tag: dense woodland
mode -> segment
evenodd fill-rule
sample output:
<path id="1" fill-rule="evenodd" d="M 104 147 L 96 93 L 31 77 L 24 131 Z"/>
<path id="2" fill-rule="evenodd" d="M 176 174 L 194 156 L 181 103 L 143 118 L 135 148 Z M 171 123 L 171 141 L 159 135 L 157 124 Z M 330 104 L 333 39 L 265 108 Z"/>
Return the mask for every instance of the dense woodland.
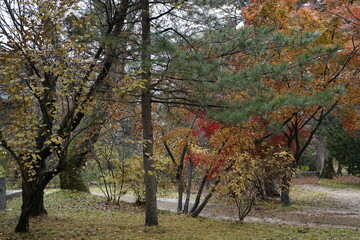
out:
<path id="1" fill-rule="evenodd" d="M 290 182 L 296 173 L 303 172 L 327 178 L 343 174 L 360 175 L 359 92 L 360 5 L 356 0 L 324 0 L 320 1 L 292 0 L 217 0 L 168 1 L 128 0 L 2 0 L 0 6 L 0 176 L 7 177 L 8 184 L 22 189 L 22 206 L 15 232 L 29 232 L 29 217 L 47 214 L 44 204 L 44 189 L 50 185 L 73 190 L 89 192 L 89 186 L 97 186 L 101 188 L 108 201 L 119 202 L 122 195 L 129 193 L 135 195 L 139 203 L 145 203 L 145 226 L 158 225 L 157 196 L 168 190 L 177 194 L 178 204 L 177 211 L 197 217 L 212 197 L 221 194 L 226 204 L 235 204 L 239 210 L 239 222 L 243 220 L 253 207 L 257 199 L 279 197 L 284 205 L 290 205 Z"/>

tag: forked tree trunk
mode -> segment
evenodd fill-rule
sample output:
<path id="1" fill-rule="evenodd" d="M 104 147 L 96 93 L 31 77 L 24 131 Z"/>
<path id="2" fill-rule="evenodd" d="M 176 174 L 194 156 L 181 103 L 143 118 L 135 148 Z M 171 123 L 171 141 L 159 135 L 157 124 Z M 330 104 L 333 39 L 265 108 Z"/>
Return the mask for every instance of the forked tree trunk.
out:
<path id="1" fill-rule="evenodd" d="M 41 194 L 40 192 L 40 197 L 35 199 L 34 200 L 33 206 L 30 213 L 31 216 L 40 216 L 46 214 L 47 214 L 47 212 L 44 206 L 43 195 L 43 190 Z M 25 187 L 23 182 L 22 193 L 22 207 L 23 209 L 26 205 L 27 204 L 25 203 L 29 201 L 31 197 L 31 193 L 29 189 L 29 187 Z M 29 183 L 28 185 L 30 185 Z"/>
<path id="2" fill-rule="evenodd" d="M 220 182 L 220 179 L 217 179 L 214 183 L 208 194 L 206 195 L 204 199 L 201 203 L 201 204 L 197 206 L 197 208 L 192 211 L 191 216 L 194 217 L 198 217 L 198 216 L 206 205 L 207 205 L 208 202 L 213 195 L 215 191 L 217 186 Z"/>
<path id="3" fill-rule="evenodd" d="M 194 204 L 191 209 L 190 212 L 194 212 L 200 203 L 201 196 L 204 188 L 205 186 L 206 180 L 208 176 L 207 173 L 203 178 L 200 184 L 195 200 Z"/>
<path id="4" fill-rule="evenodd" d="M 21 214 L 17 225 L 15 229 L 15 232 L 28 232 L 29 230 L 29 219 L 31 215 L 36 216 L 42 215 L 47 213 L 44 207 L 43 200 L 43 198 L 44 188 L 42 188 L 36 189 L 37 186 L 30 186 L 33 184 L 29 183 L 26 187 L 23 187 L 23 201 L 21 209 Z M 44 184 L 40 184 L 38 185 L 42 185 Z"/>

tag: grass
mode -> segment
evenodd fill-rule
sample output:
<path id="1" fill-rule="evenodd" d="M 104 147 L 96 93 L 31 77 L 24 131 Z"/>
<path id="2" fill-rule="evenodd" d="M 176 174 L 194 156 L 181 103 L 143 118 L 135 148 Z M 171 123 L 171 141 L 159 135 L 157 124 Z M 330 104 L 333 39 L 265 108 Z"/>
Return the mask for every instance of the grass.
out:
<path id="1" fill-rule="evenodd" d="M 292 206 L 284 206 L 281 204 L 279 199 L 275 199 L 263 201 L 258 201 L 257 206 L 266 209 L 278 209 L 282 211 L 295 211 L 308 209 L 310 207 L 318 207 L 322 208 L 331 207 L 335 205 L 335 201 L 330 198 L 324 193 L 316 191 L 301 189 L 295 185 L 291 187 L 290 195 L 291 193 L 291 198 Z"/>
<path id="2" fill-rule="evenodd" d="M 304 207 L 308 206 L 315 207 L 328 207 L 333 205 L 334 204 L 328 196 L 324 193 L 316 191 L 302 189 L 297 187 L 298 186 L 292 186 L 290 191 L 291 195 L 292 202 L 296 205 L 302 206 Z"/>
<path id="3" fill-rule="evenodd" d="M 144 227 L 144 218 L 143 209 L 130 204 L 114 205 L 105 203 L 102 197 L 86 194 L 61 191 L 44 196 L 49 215 L 41 217 L 31 218 L 30 233 L 21 234 L 13 233 L 14 228 L 20 212 L 20 198 L 14 199 L 8 202 L 8 207 L 12 211 L 2 211 L 0 217 L 0 240 L 37 239 L 69 239 L 100 239 L 104 240 L 117 239 L 187 239 L 272 239 L 276 240 L 287 239 L 297 240 L 304 239 L 359 239 L 360 232 L 356 230 L 342 229 L 300 227 L 265 224 L 252 224 L 248 223 L 242 224 L 227 221 L 199 218 L 194 219 L 183 215 L 162 211 L 159 214 L 160 225 L 156 227 Z"/>
<path id="4" fill-rule="evenodd" d="M 320 179 L 317 183 L 321 185 L 321 186 L 333 188 L 342 189 L 353 189 L 360 190 L 360 183 L 353 182 L 349 182 L 339 181 L 335 179 Z"/>

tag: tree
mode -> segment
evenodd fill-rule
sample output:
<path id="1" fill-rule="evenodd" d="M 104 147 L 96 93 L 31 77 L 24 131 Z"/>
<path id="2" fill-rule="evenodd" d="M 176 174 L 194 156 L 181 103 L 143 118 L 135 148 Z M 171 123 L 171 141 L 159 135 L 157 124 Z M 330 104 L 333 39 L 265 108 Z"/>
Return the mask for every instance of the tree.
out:
<path id="1" fill-rule="evenodd" d="M 210 7 L 218 7 L 224 5 L 224 3 L 213 3 L 205 4 L 201 1 L 186 1 L 182 2 L 164 1 L 160 3 L 156 2 L 152 3 L 144 0 L 140 2 L 141 16 L 141 30 L 140 59 L 141 77 L 144 81 L 144 86 L 140 94 L 140 100 L 142 109 L 143 151 L 143 155 L 145 174 L 146 196 L 146 211 L 145 226 L 158 225 L 156 201 L 156 178 L 154 169 L 153 152 L 153 134 L 152 111 L 153 103 L 194 105 L 193 95 L 189 93 L 191 88 L 189 85 L 194 86 L 194 82 L 200 82 L 207 77 L 206 75 L 211 73 L 216 69 L 206 69 L 202 66 L 196 66 L 191 77 L 189 77 L 189 60 L 194 63 L 198 60 L 203 61 L 201 54 L 194 52 L 188 53 L 195 49 L 191 42 L 192 35 L 197 34 L 197 29 L 207 28 L 213 24 L 222 20 L 211 18 L 203 19 L 198 16 L 207 16 Z M 194 25 L 184 23 L 181 27 L 177 27 L 172 23 L 185 18 L 187 23 L 193 23 Z M 196 17 L 193 10 L 198 10 L 200 3 L 205 11 L 196 11 Z M 178 64 L 180 61 L 187 64 L 182 68 Z"/>
<path id="2" fill-rule="evenodd" d="M 93 14 L 79 15 L 79 2 L 70 0 L 46 1 L 20 0 L 13 1 L 5 0 L 0 4 L 1 10 L 0 27 L 2 40 L 1 45 L 1 70 L 5 92 L 13 107 L 9 111 L 9 115 L 1 120 L 0 137 L 1 145 L 12 154 L 20 168 L 23 182 L 23 201 L 21 215 L 15 231 L 20 232 L 27 232 L 29 228 L 28 220 L 31 213 L 38 215 L 46 213 L 43 204 L 43 191 L 50 180 L 65 168 L 65 158 L 75 130 L 87 112 L 93 108 L 95 93 L 106 88 L 106 78 L 113 64 L 114 56 L 107 54 L 106 45 L 96 44 L 92 49 L 93 39 L 97 32 L 92 24 Z M 116 36 L 122 29 L 124 15 L 127 11 L 127 6 L 123 3 L 124 8 L 111 18 L 104 33 L 105 36 Z"/>
<path id="3" fill-rule="evenodd" d="M 227 92 L 233 92 L 235 85 L 247 99 L 236 106 L 234 100 L 227 111 L 223 111 L 217 118 L 229 121 L 242 121 L 257 114 L 270 123 L 265 130 L 263 136 L 256 140 L 256 144 L 279 132 L 284 136 L 286 146 L 293 151 L 294 160 L 289 169 L 295 169 L 299 162 L 302 155 L 308 146 L 319 127 L 327 116 L 334 110 L 336 106 L 343 103 L 350 95 L 354 94 L 352 83 L 355 79 L 356 71 L 353 67 L 360 46 L 355 42 L 349 46 L 348 41 L 354 38 L 355 30 L 345 33 L 341 30 L 347 23 L 327 12 L 333 9 L 311 2 L 297 1 L 254 1 L 242 10 L 247 24 L 259 27 L 267 25 L 275 27 L 277 37 L 275 41 L 271 39 L 260 45 L 267 46 L 261 51 L 255 52 L 249 56 L 249 52 L 238 52 L 232 63 L 238 71 L 236 77 L 225 79 L 224 84 L 231 84 L 231 89 Z M 290 205 L 289 192 L 290 175 L 283 179 L 283 190 L 282 199 L 285 204 Z M 307 137 L 300 132 L 308 132 Z M 344 46 L 340 52 L 340 44 Z"/>
<path id="4" fill-rule="evenodd" d="M 346 128 L 345 126 L 349 126 L 347 117 L 343 117 L 339 114 L 338 116 L 334 115 L 330 116 L 325 122 L 321 129 L 319 134 L 324 137 L 327 145 L 327 149 L 330 153 L 331 159 L 334 158 L 338 161 L 340 170 L 340 172 L 342 167 L 347 167 L 348 174 L 359 174 L 360 164 L 358 155 L 359 147 L 359 134 L 356 129 Z M 328 177 L 325 173 L 323 177 L 328 178 Z M 331 170 L 335 173 L 334 169 Z M 353 122 L 352 120 L 349 121 Z"/>

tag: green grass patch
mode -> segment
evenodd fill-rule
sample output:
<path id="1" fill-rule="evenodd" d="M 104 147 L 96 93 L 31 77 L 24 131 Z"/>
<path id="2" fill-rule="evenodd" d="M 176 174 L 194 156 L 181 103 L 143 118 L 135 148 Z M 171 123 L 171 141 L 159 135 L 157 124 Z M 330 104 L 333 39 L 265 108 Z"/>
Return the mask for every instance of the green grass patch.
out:
<path id="1" fill-rule="evenodd" d="M 324 205 L 324 200 L 328 199 L 326 194 L 325 193 L 309 190 L 302 189 L 297 187 L 298 186 L 292 186 L 291 189 L 290 194 L 291 192 L 291 198 L 294 204 L 296 204 L 304 206 L 309 206 L 320 207 Z"/>
<path id="2" fill-rule="evenodd" d="M 264 201 L 258 201 L 256 206 L 265 209 L 277 209 L 283 211 L 296 211 L 305 210 L 311 207 L 327 207 L 332 206 L 333 202 L 328 197 L 325 193 L 309 190 L 301 189 L 295 185 L 291 187 L 290 196 L 292 204 L 289 206 L 283 206 L 279 199 L 272 199 Z"/>
<path id="3" fill-rule="evenodd" d="M 20 211 L 20 198 L 15 199 L 8 202 L 8 207 L 14 210 L 0 212 L 0 239 L 40 239 L 99 239 L 103 240 L 122 239 L 164 239 L 202 239 L 206 240 L 213 239 L 292 239 L 358 239 L 360 232 L 356 230 L 342 229 L 300 227 L 265 224 L 252 224 L 248 223 L 242 224 L 227 221 L 199 218 L 193 218 L 162 210 L 159 215 L 160 226 L 156 227 L 144 227 L 144 209 L 130 204 L 117 205 L 104 203 L 104 198 L 87 194 L 64 191 L 59 191 L 45 196 L 45 202 L 49 215 L 31 219 L 30 232 L 23 234 L 13 233 Z"/>
<path id="4" fill-rule="evenodd" d="M 320 179 L 317 183 L 321 185 L 321 186 L 333 188 L 342 189 L 351 189 L 360 190 L 360 183 L 354 183 L 341 181 L 330 179 Z"/>

